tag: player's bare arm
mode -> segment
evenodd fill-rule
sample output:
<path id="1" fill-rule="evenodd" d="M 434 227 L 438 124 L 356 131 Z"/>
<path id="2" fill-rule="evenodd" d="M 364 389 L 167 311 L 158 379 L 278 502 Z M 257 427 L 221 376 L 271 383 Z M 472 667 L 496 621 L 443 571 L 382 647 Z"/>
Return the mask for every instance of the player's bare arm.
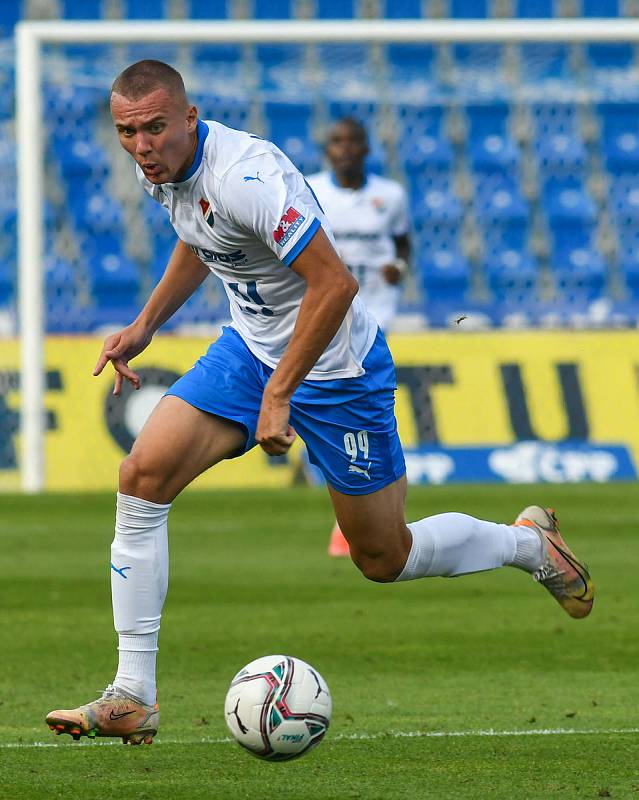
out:
<path id="1" fill-rule="evenodd" d="M 140 388 L 140 377 L 127 365 L 130 360 L 141 353 L 149 344 L 158 328 L 176 312 L 196 290 L 210 273 L 208 269 L 184 242 L 178 241 L 162 278 L 152 293 L 136 320 L 130 325 L 106 338 L 93 374 L 98 376 L 110 360 L 116 372 L 115 378 L 114 395 L 120 395 L 123 379 L 128 380 L 135 390 Z"/>
<path id="2" fill-rule="evenodd" d="M 284 454 L 289 448 L 296 436 L 289 423 L 289 402 L 293 393 L 312 368 L 340 327 L 358 289 L 358 284 L 337 254 L 327 236 L 320 228 L 309 244 L 292 264 L 292 269 L 305 279 L 307 286 L 297 319 L 293 335 L 284 354 L 265 389 L 255 438 L 269 455 Z"/>
<path id="3" fill-rule="evenodd" d="M 396 250 L 396 255 L 401 265 L 405 265 L 408 261 L 410 256 L 410 240 L 408 234 L 396 236 L 393 237 Z M 391 285 L 397 285 L 403 280 L 406 270 L 397 263 L 391 263 L 383 266 L 383 272 L 385 280 Z"/>

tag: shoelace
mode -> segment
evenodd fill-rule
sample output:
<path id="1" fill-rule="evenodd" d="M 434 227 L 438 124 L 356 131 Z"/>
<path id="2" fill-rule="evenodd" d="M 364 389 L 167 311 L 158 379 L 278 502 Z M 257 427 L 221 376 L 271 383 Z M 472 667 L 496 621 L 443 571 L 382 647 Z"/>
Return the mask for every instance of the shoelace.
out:
<path id="1" fill-rule="evenodd" d="M 104 690 L 103 690 L 99 699 L 107 699 L 111 697 L 115 697 L 126 698 L 113 684 L 108 684 Z"/>

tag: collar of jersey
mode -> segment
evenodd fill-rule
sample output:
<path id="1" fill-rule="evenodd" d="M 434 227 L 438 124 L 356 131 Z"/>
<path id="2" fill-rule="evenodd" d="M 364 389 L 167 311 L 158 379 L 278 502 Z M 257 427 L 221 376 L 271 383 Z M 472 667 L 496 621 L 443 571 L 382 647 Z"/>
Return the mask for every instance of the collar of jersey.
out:
<path id="1" fill-rule="evenodd" d="M 330 180 L 337 188 L 341 189 L 345 189 L 347 187 L 342 187 L 337 180 L 334 172 L 330 169 L 329 174 Z M 369 181 L 368 174 L 365 170 L 364 175 L 364 181 L 362 185 L 356 189 L 347 189 L 355 192 L 361 190 L 365 188 Z"/>
<path id="2" fill-rule="evenodd" d="M 209 132 L 209 128 L 204 121 L 198 119 L 197 126 L 197 131 L 198 143 L 194 159 L 192 164 L 185 174 L 178 183 L 184 182 L 192 177 L 198 169 L 202 161 L 204 145 L 206 139 Z"/>

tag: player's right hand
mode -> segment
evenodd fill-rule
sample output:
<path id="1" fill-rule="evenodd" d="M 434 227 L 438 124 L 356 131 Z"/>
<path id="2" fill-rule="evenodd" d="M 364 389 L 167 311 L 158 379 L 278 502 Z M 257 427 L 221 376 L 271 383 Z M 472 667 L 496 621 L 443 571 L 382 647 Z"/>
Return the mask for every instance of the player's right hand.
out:
<path id="1" fill-rule="evenodd" d="M 115 383 L 113 391 L 114 396 L 120 395 L 123 381 L 125 378 L 136 390 L 140 388 L 141 382 L 139 375 L 128 367 L 128 362 L 144 350 L 151 341 L 152 335 L 138 327 L 134 323 L 120 331 L 106 337 L 101 353 L 93 372 L 94 377 L 99 375 L 110 360 L 115 371 Z"/>

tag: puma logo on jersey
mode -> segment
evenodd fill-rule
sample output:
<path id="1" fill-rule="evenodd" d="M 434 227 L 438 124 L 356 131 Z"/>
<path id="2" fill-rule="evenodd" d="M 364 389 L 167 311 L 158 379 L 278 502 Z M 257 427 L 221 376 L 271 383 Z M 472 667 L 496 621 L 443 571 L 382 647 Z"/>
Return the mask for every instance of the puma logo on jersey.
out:
<path id="1" fill-rule="evenodd" d="M 259 176 L 259 170 L 256 175 L 257 176 L 244 176 L 243 180 L 246 182 L 254 181 L 258 181 L 263 184 L 265 183 L 263 182 Z"/>
<path id="2" fill-rule="evenodd" d="M 214 227 L 214 217 L 213 212 L 208 201 L 204 198 L 200 198 L 199 203 L 205 220 L 210 227 Z"/>
<path id="3" fill-rule="evenodd" d="M 366 477 L 369 481 L 371 480 L 369 472 L 372 462 L 369 462 L 366 469 L 360 467 L 354 464 L 350 464 L 348 469 L 349 473 L 361 474 Z"/>

